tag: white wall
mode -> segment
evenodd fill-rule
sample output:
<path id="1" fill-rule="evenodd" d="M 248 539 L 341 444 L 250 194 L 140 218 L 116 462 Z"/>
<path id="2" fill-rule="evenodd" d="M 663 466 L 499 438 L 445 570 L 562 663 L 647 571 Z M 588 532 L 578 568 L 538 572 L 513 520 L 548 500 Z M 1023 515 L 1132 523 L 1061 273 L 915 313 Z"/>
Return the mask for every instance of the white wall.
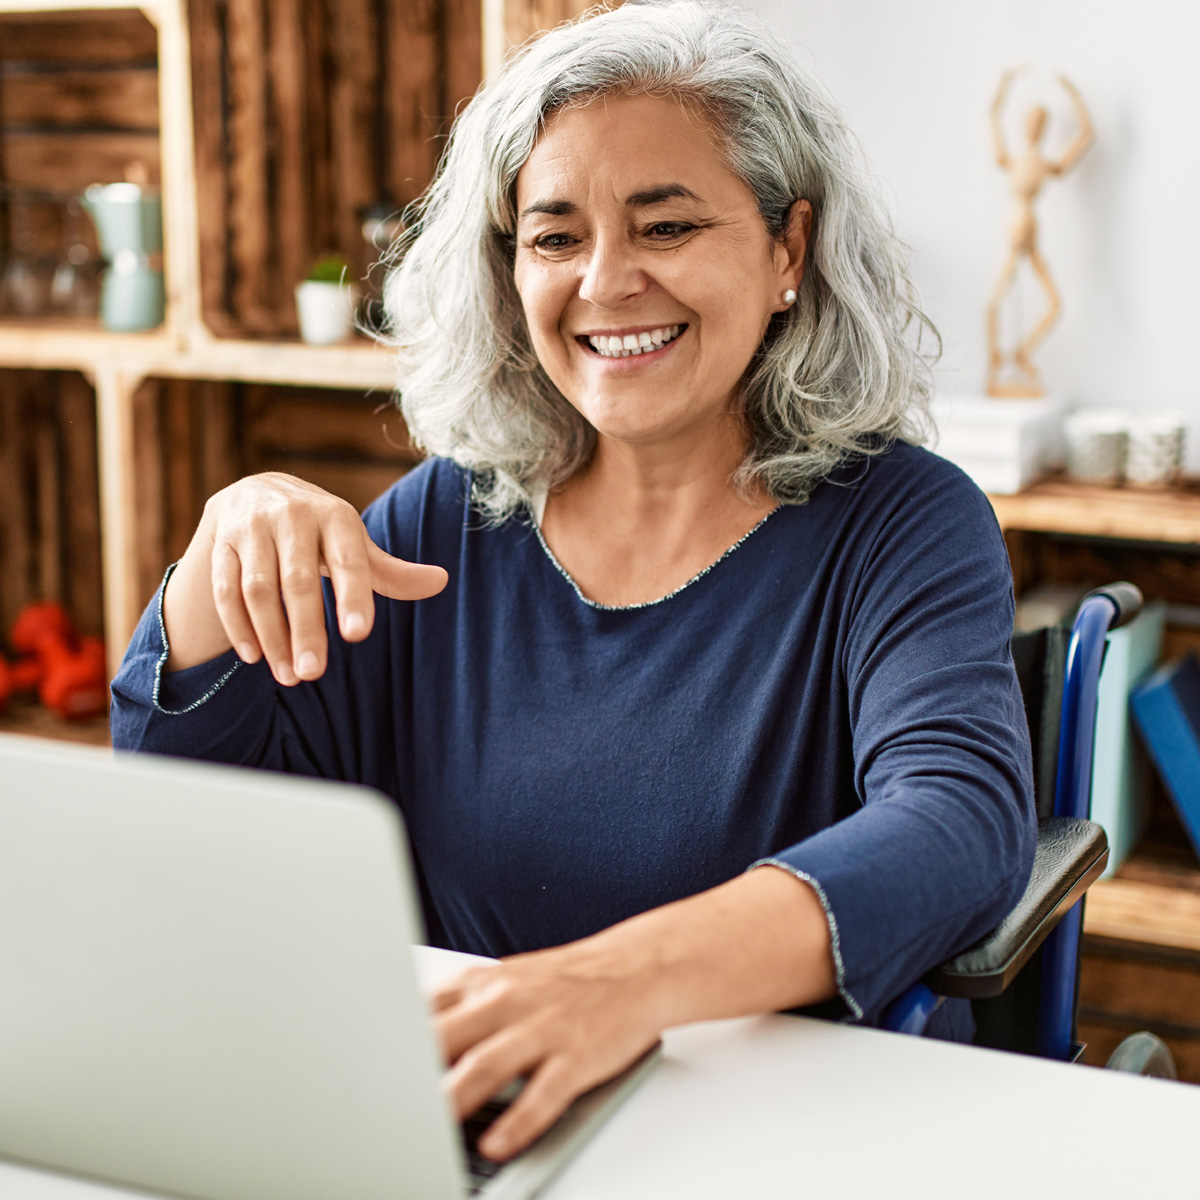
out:
<path id="1" fill-rule="evenodd" d="M 1065 97 L 1052 84 L 1060 70 L 1078 86 L 1091 112 L 1097 140 L 1071 176 L 1047 182 L 1038 205 L 1042 249 L 1063 296 L 1064 315 L 1036 358 L 1047 387 L 1082 405 L 1181 409 L 1189 415 L 1189 463 L 1200 469 L 1200 63 L 1200 5 L 1194 0 L 868 0 L 742 0 L 788 37 L 838 100 L 886 186 L 899 231 L 914 250 L 914 272 L 929 312 L 946 340 L 938 387 L 954 395 L 980 391 L 985 366 L 984 309 L 1006 250 L 1007 183 L 993 160 L 987 114 L 1002 70 L 1027 63 L 1034 71 L 1013 89 L 1009 146 L 1018 145 L 1021 115 L 1035 98 L 1048 103 L 1052 116 L 1044 147 L 1054 152 L 1065 145 L 1074 129 Z M 1026 280 L 1020 302 L 1031 319 L 1040 313 L 1041 297 Z"/>

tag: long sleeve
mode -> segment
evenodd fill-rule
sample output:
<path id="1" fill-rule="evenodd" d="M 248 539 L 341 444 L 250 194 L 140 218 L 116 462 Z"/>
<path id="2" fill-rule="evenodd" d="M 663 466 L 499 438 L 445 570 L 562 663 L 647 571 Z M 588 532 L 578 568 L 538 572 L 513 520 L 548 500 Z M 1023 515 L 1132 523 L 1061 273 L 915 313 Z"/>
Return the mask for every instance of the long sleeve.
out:
<path id="1" fill-rule="evenodd" d="M 379 630 L 358 647 L 345 644 L 332 626 L 332 597 L 327 595 L 327 629 L 330 639 L 329 668 L 320 680 L 287 688 L 277 685 L 264 661 L 251 665 L 241 663 L 232 651 L 192 668 L 168 674 L 164 671 L 168 648 L 162 617 L 162 594 L 170 573 L 143 615 L 112 686 L 112 738 L 116 749 L 173 755 L 351 781 L 365 781 L 370 775 L 363 758 L 386 703 L 386 685 L 379 692 L 379 701 L 366 706 L 372 676 L 376 687 L 385 680 L 386 632 Z"/>
<path id="2" fill-rule="evenodd" d="M 1009 648 L 1013 613 L 1007 555 L 986 498 L 954 474 L 943 472 L 937 486 L 894 508 L 875 531 L 854 585 L 848 631 L 841 654 L 851 729 L 858 812 L 769 858 L 816 886 L 830 918 L 841 997 L 852 1015 L 872 1021 L 886 1004 L 929 969 L 987 933 L 1014 904 L 1029 878 L 1036 836 L 1027 730 Z"/>

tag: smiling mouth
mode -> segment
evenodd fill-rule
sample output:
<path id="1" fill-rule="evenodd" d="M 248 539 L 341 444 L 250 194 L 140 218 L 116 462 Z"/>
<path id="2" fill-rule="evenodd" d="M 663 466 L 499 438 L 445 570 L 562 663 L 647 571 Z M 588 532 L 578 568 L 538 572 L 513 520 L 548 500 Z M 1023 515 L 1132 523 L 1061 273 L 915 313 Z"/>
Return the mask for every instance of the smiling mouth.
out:
<path id="1" fill-rule="evenodd" d="M 582 336 L 575 340 L 603 358 L 624 358 L 651 354 L 673 343 L 687 328 L 687 324 L 679 324 L 642 332 L 638 334 Z"/>

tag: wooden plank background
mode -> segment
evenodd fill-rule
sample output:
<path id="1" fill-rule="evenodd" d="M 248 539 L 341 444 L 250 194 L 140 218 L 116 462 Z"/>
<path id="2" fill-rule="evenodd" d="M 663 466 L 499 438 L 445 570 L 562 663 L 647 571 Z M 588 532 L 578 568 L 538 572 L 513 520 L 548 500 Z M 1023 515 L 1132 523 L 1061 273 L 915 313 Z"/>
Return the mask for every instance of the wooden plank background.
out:
<path id="1" fill-rule="evenodd" d="M 139 522 L 137 537 L 139 595 L 146 600 L 155 592 L 166 566 L 184 553 L 209 496 L 244 475 L 265 471 L 281 471 L 299 476 L 340 496 L 361 510 L 419 460 L 397 411 L 386 397 L 322 389 L 200 381 L 148 379 L 135 395 L 135 444 Z"/>
<path id="2" fill-rule="evenodd" d="M 0 56 L 9 64 L 40 64 L 48 62 L 154 66 L 157 59 L 157 32 L 141 12 L 131 9 L 99 10 L 85 14 L 77 12 L 0 15 Z"/>
<path id="3" fill-rule="evenodd" d="M 89 185 L 135 178 L 154 185 L 159 181 L 157 33 L 145 16 L 135 11 L 116 10 L 107 12 L 0 16 L 0 260 L 19 260 L 28 279 L 19 294 L 0 286 L 0 310 L 32 316 L 52 315 L 58 311 L 50 293 L 50 280 L 72 244 L 86 247 L 92 276 L 100 269 L 94 229 L 73 200 Z M 73 298 L 72 315 L 80 314 L 78 294 Z M 86 303 L 95 308 L 95 288 Z"/>
<path id="4" fill-rule="evenodd" d="M 245 472 L 281 471 L 301 477 L 347 500 L 360 511 L 419 461 L 397 410 L 386 395 L 369 395 L 353 392 L 333 392 L 322 389 L 244 385 L 240 390 L 236 422 L 238 441 L 243 449 L 243 465 Z"/>
<path id="5" fill-rule="evenodd" d="M 1080 988 L 1079 1038 L 1086 1043 L 1084 1062 L 1101 1067 L 1124 1038 L 1143 1029 L 1158 1034 L 1170 1047 L 1181 1080 L 1200 1084 L 1200 954 L 1158 950 L 1137 945 L 1087 937 L 1084 947 Z"/>
<path id="6" fill-rule="evenodd" d="M 150 379 L 140 386 L 134 401 L 139 596 L 148 602 L 168 564 L 183 555 L 209 496 L 245 474 L 273 470 L 295 474 L 340 495 L 360 510 L 420 460 L 387 396 L 317 389 L 204 381 Z M 36 600 L 62 601 L 83 633 L 101 635 L 103 627 L 95 393 L 77 373 L 3 370 L 0 381 L 0 646 L 21 607 Z"/>
<path id="7" fill-rule="evenodd" d="M 519 45 L 538 32 L 548 30 L 566 21 L 574 19 L 588 9 L 594 7 L 598 0 L 506 0 L 504 11 L 505 36 L 511 46 Z M 623 0 L 606 0 L 609 7 L 618 7 Z"/>
<path id="8" fill-rule="evenodd" d="M 93 65 L 48 72 L 17 68 L 15 64 L 0 74 L 0 109 L 7 127 L 100 127 L 156 133 L 158 126 L 158 87 L 157 70 L 153 65 L 100 70 Z"/>
<path id="9" fill-rule="evenodd" d="M 475 91 L 481 78 L 481 0 L 194 0 L 187 6 L 191 39 L 204 320 L 222 336 L 293 337 L 297 331 L 293 289 L 317 256 L 335 252 L 348 260 L 352 279 L 364 281 L 375 257 L 360 235 L 363 208 L 380 203 L 398 211 L 422 193 L 431 178 L 453 115 Z M 132 176 L 159 181 L 156 36 L 150 23 L 137 11 L 0 16 L 0 256 L 10 251 L 51 263 L 65 253 L 61 202 L 91 184 Z M 585 0 L 520 0 L 507 5 L 509 35 L 514 42 L 582 11 Z"/>
<path id="10" fill-rule="evenodd" d="M 453 112 L 479 86 L 481 67 L 479 0 L 196 0 L 188 6 L 192 51 L 204 319 L 213 332 L 268 337 L 293 336 L 297 331 L 293 290 L 317 256 L 336 252 L 349 262 L 351 279 L 362 280 L 375 257 L 360 234 L 364 207 L 381 203 L 398 211 L 428 186 Z"/>
<path id="11" fill-rule="evenodd" d="M 63 602 L 83 633 L 101 635 L 103 627 L 95 405 L 93 390 L 80 375 L 68 372 L 4 371 L 0 373 L 0 561 L 3 565 L 3 584 L 0 588 L 0 642 L 5 638 L 19 610 L 37 599 Z"/>
<path id="12" fill-rule="evenodd" d="M 89 184 L 120 181 L 137 171 L 152 185 L 159 183 L 159 150 L 157 133 L 110 131 L 57 130 L 7 131 L 3 138 L 3 172 L 7 187 L 50 192 L 65 199 L 82 192 Z"/>

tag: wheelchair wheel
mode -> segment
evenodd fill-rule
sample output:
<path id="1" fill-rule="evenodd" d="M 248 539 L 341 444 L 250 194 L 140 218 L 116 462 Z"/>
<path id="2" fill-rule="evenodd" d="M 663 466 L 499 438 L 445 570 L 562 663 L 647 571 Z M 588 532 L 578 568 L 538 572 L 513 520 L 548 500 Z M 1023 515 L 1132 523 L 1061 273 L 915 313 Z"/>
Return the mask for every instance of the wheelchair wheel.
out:
<path id="1" fill-rule="evenodd" d="M 1143 1031 L 1131 1035 L 1122 1041 L 1109 1058 L 1105 1068 L 1146 1076 L 1175 1080 L 1178 1076 L 1171 1052 L 1162 1040 L 1152 1033 Z"/>

